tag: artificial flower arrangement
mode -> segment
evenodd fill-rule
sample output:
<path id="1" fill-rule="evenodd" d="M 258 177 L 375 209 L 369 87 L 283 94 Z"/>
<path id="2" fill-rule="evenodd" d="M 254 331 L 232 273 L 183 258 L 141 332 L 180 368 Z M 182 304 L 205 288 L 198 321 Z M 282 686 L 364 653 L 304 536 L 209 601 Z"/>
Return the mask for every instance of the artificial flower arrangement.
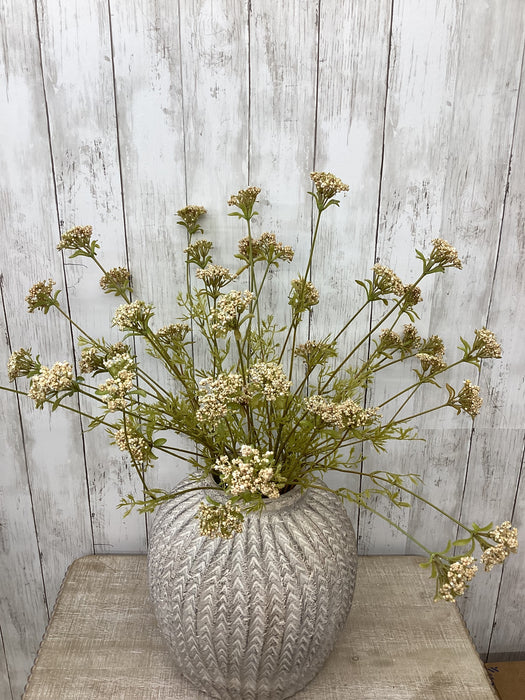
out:
<path id="1" fill-rule="evenodd" d="M 7 366 L 10 382 L 24 376 L 31 382 L 27 394 L 39 409 L 48 404 L 77 412 L 90 419 L 90 427 L 104 426 L 116 445 L 128 453 L 142 483 L 143 495 L 123 498 L 119 506 L 150 513 L 159 504 L 191 490 L 204 489 L 197 515 L 201 536 L 229 539 L 242 530 L 245 515 L 293 488 L 327 490 L 376 513 L 369 500 L 372 492 L 401 507 L 410 505 L 404 496 L 419 499 L 463 528 L 465 536 L 434 553 L 395 524 L 428 554 L 426 565 L 436 579 L 436 597 L 451 601 L 463 594 L 478 568 L 472 555 L 477 545 L 482 551 L 481 560 L 487 571 L 517 549 L 517 532 L 507 520 L 497 527 L 462 524 L 420 495 L 413 485 L 420 481 L 417 475 L 365 470 L 360 448 L 366 443 L 383 452 L 389 440 L 415 439 L 415 431 L 408 424 L 420 414 L 400 416 L 409 399 L 427 384 L 443 387 L 442 376 L 452 367 L 465 363 L 478 367 L 483 358 L 501 358 L 501 348 L 490 329 L 477 329 L 471 343 L 461 338 L 460 357 L 450 364 L 446 361 L 444 343 L 436 334 L 422 339 L 414 323 L 421 298 L 419 283 L 427 276 L 462 266 L 456 250 L 445 240 L 435 239 L 429 255 L 416 251 L 422 267 L 419 277 L 408 286 L 387 266 L 374 264 L 372 278 L 356 282 L 363 290 L 363 303 L 338 331 L 327 337 L 298 342 L 298 329 L 319 301 L 319 293 L 309 278 L 322 215 L 348 187 L 331 173 L 311 173 L 317 216 L 306 268 L 291 284 L 288 297 L 290 324 L 281 328 L 272 316 L 263 314 L 261 300 L 271 269 L 292 261 L 295 252 L 269 232 L 255 238 L 250 229 L 260 188 L 251 186 L 230 197 L 231 214 L 245 221 L 247 233 L 239 242 L 235 272 L 212 262 L 212 242 L 200 236 L 205 208 L 189 205 L 177 212 L 187 233 L 186 264 L 186 290 L 178 295 L 180 314 L 175 323 L 156 328 L 153 305 L 132 298 L 131 273 L 122 267 L 106 270 L 100 262 L 91 226 L 76 227 L 63 234 L 57 249 L 90 259 L 102 270 L 101 287 L 124 301 L 115 311 L 113 323 L 123 334 L 122 341 L 113 344 L 91 337 L 80 328 L 80 377 L 67 361 L 46 366 L 25 347 L 13 353 Z M 159 453 L 166 453 L 196 468 L 189 487 L 173 493 L 147 487 L 147 473 Z M 415 380 L 378 406 L 366 406 L 365 391 L 377 374 L 399 363 L 411 363 Z M 423 413 L 449 407 L 476 417 L 482 402 L 478 387 L 466 379 L 459 390 L 445 383 L 444 400 Z M 359 315 L 377 303 L 383 306 L 383 315 L 350 351 L 339 354 L 337 342 Z M 62 307 L 52 280 L 35 283 L 26 298 L 29 312 L 56 310 L 72 321 Z M 142 368 L 132 346 L 135 337 L 144 339 L 147 352 L 159 361 L 175 382 L 176 392 L 155 380 Z M 347 488 L 330 489 L 321 477 L 334 470 L 368 479 L 371 487 L 357 492 Z M 90 398 L 98 410 L 93 416 L 63 402 L 78 393 Z M 165 431 L 186 435 L 195 445 L 195 451 L 166 443 Z M 196 365 L 194 347 L 203 343 L 209 357 L 204 368 Z M 372 344 L 367 360 L 357 360 L 356 351 L 367 342 Z M 398 411 L 388 413 L 391 400 L 407 397 Z M 214 499 L 214 490 L 224 491 L 229 500 L 220 503 Z M 201 480 L 211 475 L 216 486 L 204 485 Z"/>

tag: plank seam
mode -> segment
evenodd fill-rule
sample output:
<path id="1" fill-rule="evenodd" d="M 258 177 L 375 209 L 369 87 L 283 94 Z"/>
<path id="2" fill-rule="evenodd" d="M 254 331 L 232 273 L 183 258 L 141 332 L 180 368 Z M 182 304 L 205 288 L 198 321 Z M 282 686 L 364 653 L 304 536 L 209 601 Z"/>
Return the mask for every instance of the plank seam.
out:
<path id="1" fill-rule="evenodd" d="M 374 245 L 374 263 L 378 262 L 377 257 L 379 234 L 381 203 L 383 177 L 385 154 L 385 140 L 387 109 L 388 104 L 390 72 L 392 51 L 392 37 L 394 6 L 394 0 L 391 0 L 390 11 L 387 54 L 385 81 L 385 93 L 383 111 L 382 139 L 378 186 L 376 225 Z M 361 510 L 362 507 L 358 507 L 357 512 L 356 531 L 359 553 Z M 373 326 L 373 306 L 371 305 L 369 316 L 369 331 Z M 364 448 L 362 444 L 361 449 L 361 473 L 363 468 Z M 363 483 L 363 477 L 360 473 L 359 480 L 359 491 L 362 491 Z M 370 357 L 371 341 L 371 336 L 368 341 L 367 352 L 367 357 Z M 365 388 L 364 399 L 364 405 L 367 406 L 368 390 Z"/>

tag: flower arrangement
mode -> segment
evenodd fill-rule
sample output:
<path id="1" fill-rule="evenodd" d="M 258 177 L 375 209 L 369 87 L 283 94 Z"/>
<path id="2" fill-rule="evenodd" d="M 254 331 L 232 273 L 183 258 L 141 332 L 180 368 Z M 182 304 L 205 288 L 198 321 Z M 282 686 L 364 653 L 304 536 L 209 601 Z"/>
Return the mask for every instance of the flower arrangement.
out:
<path id="1" fill-rule="evenodd" d="M 356 281 L 363 291 L 363 303 L 338 331 L 325 338 L 300 341 L 299 328 L 319 302 L 319 293 L 309 278 L 323 211 L 341 202 L 335 196 L 349 188 L 331 173 L 314 172 L 312 196 L 317 213 L 306 269 L 291 282 L 288 298 L 290 321 L 281 328 L 272 316 L 263 314 L 261 301 L 270 270 L 293 261 L 294 251 L 269 232 L 254 238 L 250 229 L 260 188 L 251 186 L 230 197 L 231 215 L 243 219 L 248 230 L 239 242 L 235 272 L 212 262 L 212 242 L 201 236 L 204 207 L 187 205 L 177 213 L 187 236 L 186 261 L 186 289 L 177 296 L 181 314 L 175 323 L 156 328 L 154 307 L 142 300 L 132 300 L 131 272 L 122 267 L 105 270 L 98 257 L 99 246 L 90 226 L 76 227 L 62 235 L 58 250 L 89 258 L 102 270 L 101 288 L 124 301 L 114 312 L 113 324 L 124 334 L 121 341 L 112 344 L 93 338 L 75 324 L 62 307 L 52 279 L 34 284 L 26 298 L 29 312 L 57 310 L 80 330 L 80 376 L 68 362 L 57 362 L 48 368 L 25 347 L 13 353 L 8 364 L 9 379 L 29 378 L 28 395 L 39 409 L 47 404 L 75 411 L 90 419 L 90 427 L 104 426 L 116 445 L 128 453 L 143 486 L 141 498 L 130 494 L 119 503 L 128 513 L 134 508 L 149 512 L 164 501 L 194 489 L 206 490 L 197 514 L 201 536 L 230 538 L 242 530 L 245 515 L 293 488 L 327 490 L 376 513 L 369 500 L 372 493 L 400 507 L 410 505 L 403 496 L 418 499 L 451 519 L 466 535 L 435 553 L 402 530 L 428 554 L 426 565 L 436 579 L 436 598 L 451 600 L 464 593 L 477 570 L 473 554 L 477 545 L 482 550 L 481 561 L 488 570 L 517 550 L 517 530 L 507 521 L 496 527 L 463 524 L 421 496 L 414 486 L 420 482 L 418 475 L 365 470 L 360 448 L 366 443 L 383 452 L 389 440 L 416 439 L 410 422 L 419 415 L 448 407 L 475 417 L 482 403 L 478 387 L 467 378 L 458 390 L 445 382 L 443 402 L 415 415 L 401 415 L 412 396 L 427 385 L 443 388 L 442 376 L 451 368 L 464 363 L 479 367 L 481 359 L 501 357 L 501 348 L 490 329 L 476 329 L 471 343 L 461 338 L 459 359 L 448 364 L 440 336 L 420 337 L 415 322 L 421 297 L 419 283 L 427 276 L 462 266 L 456 250 L 445 240 L 435 239 L 429 255 L 415 251 L 423 269 L 414 283 L 404 284 L 394 271 L 381 264 L 374 265 L 372 278 Z M 173 493 L 147 487 L 147 473 L 159 453 L 166 453 L 191 465 L 196 470 L 188 487 Z M 366 406 L 366 389 L 377 374 L 399 363 L 410 363 L 415 379 L 378 406 Z M 338 340 L 359 316 L 373 305 L 382 305 L 383 313 L 364 337 L 348 352 L 339 353 Z M 142 368 L 133 346 L 139 337 L 172 379 L 174 390 L 155 380 Z M 370 489 L 330 488 L 319 478 L 332 470 L 369 479 Z M 97 410 L 91 415 L 64 401 L 77 393 L 91 398 Z M 194 451 L 166 443 L 165 431 L 186 435 L 195 443 Z M 206 366 L 199 367 L 195 359 L 199 347 L 206 348 Z M 357 350 L 366 343 L 371 344 L 367 359 L 358 361 Z M 213 499 L 215 489 L 227 493 L 226 504 Z M 401 406 L 392 411 L 391 402 L 402 398 Z M 215 486 L 201 480 L 212 475 Z"/>

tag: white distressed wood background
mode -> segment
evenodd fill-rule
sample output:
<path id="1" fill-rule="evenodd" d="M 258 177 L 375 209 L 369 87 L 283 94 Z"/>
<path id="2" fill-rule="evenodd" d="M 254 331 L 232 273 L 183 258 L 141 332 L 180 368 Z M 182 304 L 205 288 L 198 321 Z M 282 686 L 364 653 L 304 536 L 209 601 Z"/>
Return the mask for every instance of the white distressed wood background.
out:
<path id="1" fill-rule="evenodd" d="M 6 364 L 11 350 L 31 346 L 44 363 L 75 359 L 72 329 L 56 313 L 27 315 L 24 297 L 35 280 L 54 278 L 78 323 L 106 336 L 116 301 L 98 291 L 98 273 L 80 260 L 62 259 L 55 249 L 61 232 L 77 224 L 93 224 L 107 267 L 130 264 L 137 297 L 155 303 L 160 324 L 172 321 L 183 270 L 181 253 L 185 246 L 175 211 L 187 202 L 206 205 L 206 228 L 223 263 L 243 232 L 237 220 L 227 217 L 229 195 L 248 184 L 261 185 L 261 226 L 297 249 L 296 262 L 303 263 L 311 231 L 310 170 L 332 170 L 351 186 L 339 209 L 328 211 L 312 276 L 323 297 L 311 320 L 312 337 L 324 336 L 355 309 L 360 295 L 352 280 L 368 276 L 375 259 L 395 268 L 406 281 L 416 269 L 413 246 L 428 250 L 433 237 L 448 239 L 459 249 L 465 268 L 434 279 L 423 290 L 427 310 L 419 327 L 442 335 L 452 357 L 458 336 L 487 324 L 504 345 L 503 360 L 487 362 L 469 377 L 481 385 L 486 404 L 474 427 L 469 418 L 440 413 L 419 423 L 426 442 L 394 446 L 386 458 L 370 457 L 370 464 L 422 474 L 428 494 L 466 522 L 511 519 L 519 528 L 525 521 L 524 437 L 525 315 L 525 110 L 524 77 L 525 2 L 518 0 L 103 0 L 1 0 L 0 203 L 0 384 L 7 384 Z M 67 565 L 87 553 L 144 552 L 148 538 L 145 518 L 133 515 L 124 521 L 114 506 L 136 485 L 128 462 L 100 431 L 85 433 L 75 414 L 34 410 L 27 400 L 0 391 L 2 466 L 0 470 L 0 698 L 19 698 Z M 477 578 L 461 607 L 479 652 L 508 658 L 525 653 L 525 557 L 522 551 L 503 566 Z M 395 531 L 365 514 L 354 513 L 362 553 L 403 553 L 416 551 Z M 398 515 L 418 537 L 438 548 L 455 533 L 433 513 L 414 508 Z M 183 475 L 180 467 L 162 460 L 155 472 L 158 484 L 171 485 Z M 285 294 L 286 284 L 275 284 L 275 292 Z M 284 297 L 274 311 L 286 313 Z"/>

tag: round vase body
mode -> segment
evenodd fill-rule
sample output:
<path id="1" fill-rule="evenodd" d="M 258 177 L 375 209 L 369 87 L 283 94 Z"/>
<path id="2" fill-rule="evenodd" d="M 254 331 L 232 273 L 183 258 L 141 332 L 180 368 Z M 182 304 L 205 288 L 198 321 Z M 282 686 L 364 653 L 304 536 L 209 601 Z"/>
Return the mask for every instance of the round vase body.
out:
<path id="1" fill-rule="evenodd" d="M 200 690 L 215 698 L 251 700 L 278 700 L 292 696 L 307 684 L 323 666 L 348 615 L 352 601 L 357 563 L 356 538 L 350 521 L 339 499 L 328 492 L 312 489 L 302 492 L 296 489 L 268 503 L 262 511 L 245 515 L 243 531 L 227 541 L 200 536 L 196 517 L 199 502 L 205 498 L 206 490 L 193 491 L 166 502 L 156 509 L 148 555 L 150 592 L 160 630 L 172 649 L 177 669 Z M 227 500 L 223 493 L 214 490 L 211 494 L 216 501 Z M 194 485 L 186 481 L 178 487 Z M 211 478 L 206 484 L 216 486 Z"/>

